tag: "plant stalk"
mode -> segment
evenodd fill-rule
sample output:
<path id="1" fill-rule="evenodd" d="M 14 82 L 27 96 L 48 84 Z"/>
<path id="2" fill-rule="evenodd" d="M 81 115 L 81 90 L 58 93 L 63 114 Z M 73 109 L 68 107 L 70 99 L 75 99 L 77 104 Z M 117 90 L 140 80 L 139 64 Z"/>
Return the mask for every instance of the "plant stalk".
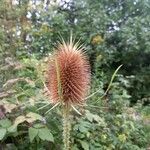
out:
<path id="1" fill-rule="evenodd" d="M 64 146 L 63 150 L 70 150 L 70 132 L 71 128 L 70 117 L 70 108 L 72 108 L 68 105 L 64 105 L 63 108 L 63 140 Z"/>

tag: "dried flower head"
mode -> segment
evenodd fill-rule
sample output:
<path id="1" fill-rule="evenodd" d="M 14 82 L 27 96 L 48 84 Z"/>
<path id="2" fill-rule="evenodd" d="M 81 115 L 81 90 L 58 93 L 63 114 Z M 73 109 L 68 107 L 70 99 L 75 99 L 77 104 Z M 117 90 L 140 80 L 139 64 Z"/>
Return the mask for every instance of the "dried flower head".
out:
<path id="1" fill-rule="evenodd" d="M 78 45 L 78 43 L 74 44 L 72 40 L 72 38 L 70 38 L 70 42 L 66 43 L 64 41 L 58 45 L 56 52 L 51 56 L 51 59 L 48 65 L 47 80 L 47 87 L 49 91 L 51 99 L 53 103 L 62 102 L 65 104 L 76 104 L 83 103 L 88 91 L 90 82 L 90 66 L 87 58 L 84 52 L 83 51 L 83 47 Z"/>

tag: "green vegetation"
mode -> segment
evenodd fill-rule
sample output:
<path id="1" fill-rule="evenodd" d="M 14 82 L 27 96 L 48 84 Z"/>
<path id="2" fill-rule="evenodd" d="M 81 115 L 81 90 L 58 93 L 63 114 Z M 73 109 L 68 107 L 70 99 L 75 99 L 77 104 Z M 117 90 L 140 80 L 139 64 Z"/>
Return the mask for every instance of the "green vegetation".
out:
<path id="1" fill-rule="evenodd" d="M 62 131 L 61 112 L 58 106 L 51 110 L 52 105 L 48 103 L 48 96 L 45 91 L 44 78 L 45 68 L 48 60 L 48 56 L 53 52 L 61 35 L 66 41 L 72 31 L 77 41 L 80 39 L 81 43 L 84 43 L 90 60 L 92 72 L 92 80 L 90 93 L 92 96 L 88 98 L 86 106 L 83 106 L 75 108 L 83 115 L 79 115 L 76 111 L 72 111 L 72 123 L 71 140 L 72 150 L 146 150 L 150 145 L 150 106 L 150 60 L 150 32 L 149 28 L 150 24 L 150 0 L 144 0 L 140 1 L 134 0 L 120 0 L 116 1 L 112 0 L 74 0 L 57 2 L 53 1 L 17 0 L 0 0 L 0 149 L 9 150 L 45 150 L 49 149 L 56 150 L 61 150 L 63 146 Z M 107 90 L 113 74 L 121 64 L 122 66 L 116 74 L 109 90 Z"/>

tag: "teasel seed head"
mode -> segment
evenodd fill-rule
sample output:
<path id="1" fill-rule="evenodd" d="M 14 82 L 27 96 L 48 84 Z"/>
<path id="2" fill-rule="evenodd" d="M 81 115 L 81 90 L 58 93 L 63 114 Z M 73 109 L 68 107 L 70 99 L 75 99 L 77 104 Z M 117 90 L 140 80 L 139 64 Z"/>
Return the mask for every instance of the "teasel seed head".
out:
<path id="1" fill-rule="evenodd" d="M 50 98 L 52 103 L 56 103 L 61 102 L 64 104 L 68 105 L 75 104 L 81 104 L 85 102 L 84 98 L 85 98 L 89 90 L 90 84 L 90 76 L 91 78 L 90 66 L 89 62 L 82 46 L 79 46 L 78 42 L 76 43 L 73 42 L 72 37 L 71 37 L 69 42 L 67 43 L 62 40 L 62 42 L 58 44 L 58 46 L 54 54 L 52 55 L 48 64 L 47 75 L 46 79 L 47 79 L 46 85 L 48 90 L 50 94 Z"/>

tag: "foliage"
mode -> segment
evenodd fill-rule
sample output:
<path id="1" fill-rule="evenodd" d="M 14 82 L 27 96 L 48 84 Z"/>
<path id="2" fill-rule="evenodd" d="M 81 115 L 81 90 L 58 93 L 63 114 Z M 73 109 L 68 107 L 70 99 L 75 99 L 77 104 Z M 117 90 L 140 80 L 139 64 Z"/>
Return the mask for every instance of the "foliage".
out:
<path id="1" fill-rule="evenodd" d="M 100 1 L 96 0 L 82 0 L 68 1 L 62 0 L 61 3 L 57 2 L 49 1 L 44 5 L 44 1 L 18 0 L 16 4 L 10 0 L 1 0 L 0 3 L 0 120 L 0 138 L 1 142 L 0 149 L 31 149 L 29 150 L 60 149 L 62 146 L 62 139 L 59 134 L 63 131 L 60 119 L 61 113 L 58 107 L 45 114 L 52 106 L 47 104 L 48 99 L 45 93 L 43 73 L 48 60 L 47 56 L 49 56 L 54 49 L 60 35 L 67 39 L 71 31 L 78 41 L 80 37 L 81 43 L 85 43 L 92 67 L 92 77 L 91 94 L 98 90 L 98 92 L 87 100 L 87 106 L 76 108 L 84 115 L 80 116 L 73 111 L 73 121 L 71 142 L 74 150 L 83 149 L 83 150 L 128 149 L 142 150 L 147 149 L 150 137 L 149 116 L 150 82 L 149 78 L 150 74 L 149 64 L 150 52 L 149 47 L 150 43 L 149 18 L 149 13 L 150 1 L 146 0 L 139 1 L 131 0 L 124 1 L 104 0 Z M 123 65 L 107 93 L 103 96 L 107 88 L 114 70 L 123 63 Z"/>
<path id="2" fill-rule="evenodd" d="M 104 93 L 103 86 L 105 85 L 101 85 L 100 92 L 96 94 L 87 101 L 86 109 L 80 108 L 79 109 L 83 116 L 79 116 L 76 112 L 72 112 L 72 116 L 73 122 L 71 135 L 72 149 L 76 150 L 81 149 L 85 150 L 100 149 L 146 149 L 148 142 L 146 131 L 141 123 L 142 123 L 142 119 L 139 120 L 133 117 L 137 111 L 129 112 L 129 100 L 130 96 L 125 89 L 128 85 L 128 81 L 124 79 L 122 75 L 118 75 L 115 82 L 113 82 L 111 88 L 105 97 L 99 99 Z M 1 127 L 0 128 L 2 143 L 3 147 L 8 148 L 10 144 L 14 147 L 21 149 L 27 148 L 30 149 L 47 149 L 49 146 L 52 149 L 62 148 L 62 138 L 60 138 L 62 130 L 61 116 L 62 112 L 61 113 L 58 107 L 52 110 L 47 114 L 44 113 L 51 107 L 45 102 L 48 100 L 41 90 L 43 86 L 44 87 L 42 79 L 38 73 L 39 69 L 39 63 L 41 66 L 42 61 L 37 62 L 35 58 L 31 59 L 25 59 L 24 64 L 25 68 L 19 71 L 20 77 L 25 77 L 28 75 L 32 75 L 30 80 L 25 80 L 17 81 L 15 85 L 11 87 L 16 90 L 15 99 L 11 98 L 3 99 L 1 102 L 5 110 L 3 119 L 0 122 Z M 96 89 L 97 84 L 99 80 L 95 78 L 92 83 L 93 87 L 92 91 Z M 7 82 L 6 86 L 10 86 L 12 79 L 11 82 Z M 38 70 L 36 69 L 38 65 Z M 41 69 L 45 68 L 43 66 Z"/>

